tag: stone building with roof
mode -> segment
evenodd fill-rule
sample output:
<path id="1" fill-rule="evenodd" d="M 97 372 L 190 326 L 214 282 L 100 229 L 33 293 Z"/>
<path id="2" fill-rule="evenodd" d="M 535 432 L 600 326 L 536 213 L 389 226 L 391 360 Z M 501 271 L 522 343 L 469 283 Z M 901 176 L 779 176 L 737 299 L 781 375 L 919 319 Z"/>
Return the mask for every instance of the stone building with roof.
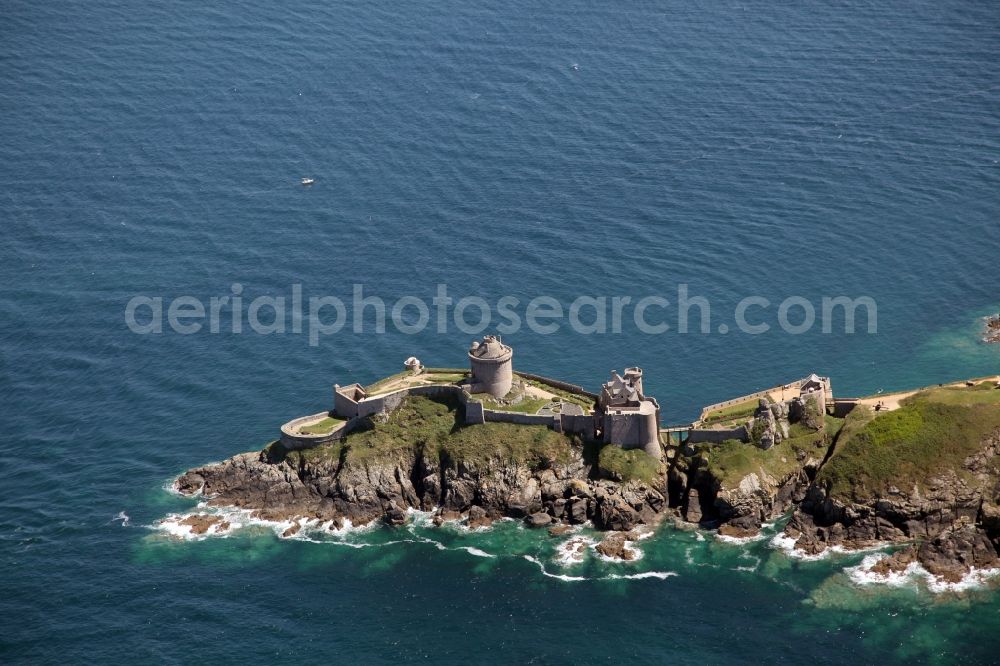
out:
<path id="1" fill-rule="evenodd" d="M 625 449 L 642 448 L 647 454 L 661 459 L 661 449 L 659 437 L 660 406 L 654 398 L 645 396 L 643 392 L 641 367 L 626 368 L 623 376 L 612 370 L 611 379 L 603 385 L 598 398 L 595 420 L 599 436 L 603 442 L 618 445 Z"/>
<path id="2" fill-rule="evenodd" d="M 513 353 L 511 347 L 503 344 L 499 337 L 490 335 L 485 335 L 482 341 L 473 341 L 468 352 L 471 372 L 470 383 L 470 393 L 487 393 L 498 399 L 502 398 L 509 393 L 513 385 L 513 372 L 512 359 Z"/>

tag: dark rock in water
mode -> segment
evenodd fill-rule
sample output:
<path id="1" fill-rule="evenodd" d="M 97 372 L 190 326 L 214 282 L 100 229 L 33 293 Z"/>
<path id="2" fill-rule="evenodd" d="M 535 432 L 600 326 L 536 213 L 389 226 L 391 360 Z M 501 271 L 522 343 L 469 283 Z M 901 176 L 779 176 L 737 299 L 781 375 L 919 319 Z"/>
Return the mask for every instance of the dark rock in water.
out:
<path id="1" fill-rule="evenodd" d="M 492 525 L 493 521 L 482 507 L 478 506 L 472 506 L 469 511 L 468 522 L 468 527 L 471 529 L 482 527 L 488 527 Z"/>
<path id="2" fill-rule="evenodd" d="M 920 545 L 917 556 L 922 566 L 932 574 L 948 582 L 958 582 L 973 569 L 996 568 L 1000 562 L 996 549 L 984 531 L 971 525 L 965 525 L 951 529 Z"/>
<path id="3" fill-rule="evenodd" d="M 386 523 L 397 526 L 405 524 L 408 517 L 406 511 L 397 508 L 393 508 L 386 511 L 384 515 L 384 519 Z"/>
<path id="4" fill-rule="evenodd" d="M 204 479 L 197 473 L 188 472 L 177 479 L 174 485 L 176 490 L 181 494 L 191 496 L 201 491 L 204 485 Z"/>
<path id="5" fill-rule="evenodd" d="M 543 527 L 552 523 L 552 518 L 548 513 L 540 512 L 532 514 L 525 519 L 525 522 L 531 527 Z"/>
<path id="6" fill-rule="evenodd" d="M 557 525 L 549 528 L 548 532 L 550 536 L 555 537 L 561 536 L 573 531 L 573 528 L 568 525 Z"/>
<path id="7" fill-rule="evenodd" d="M 760 533 L 758 528 L 747 528 L 737 526 L 731 523 L 721 525 L 718 529 L 718 533 L 721 535 L 737 538 L 748 538 L 757 536 Z"/>
<path id="8" fill-rule="evenodd" d="M 1000 314 L 993 316 L 985 317 L 985 327 L 983 339 L 984 342 L 992 344 L 1000 343 Z"/>
<path id="9" fill-rule="evenodd" d="M 636 540 L 638 536 L 631 532 L 610 532 L 604 538 L 596 547 L 597 552 L 606 557 L 629 561 L 635 559 L 635 553 L 626 547 L 626 542 Z"/>
<path id="10" fill-rule="evenodd" d="M 298 520 L 296 521 L 282 533 L 282 538 L 287 538 L 292 536 L 298 533 L 301 529 L 301 525 Z"/>
<path id="11" fill-rule="evenodd" d="M 883 576 L 887 576 L 891 573 L 902 573 L 910 564 L 916 560 L 916 550 L 912 547 L 908 547 L 876 562 L 871 568 L 872 572 Z"/>
<path id="12" fill-rule="evenodd" d="M 179 521 L 179 524 L 189 526 L 192 534 L 197 535 L 201 535 L 207 533 L 209 529 L 214 526 L 218 526 L 218 531 L 224 531 L 230 528 L 230 523 L 219 516 L 215 516 L 206 514 L 194 514 Z"/>
<path id="13" fill-rule="evenodd" d="M 432 521 L 435 526 L 439 526 L 448 521 L 457 521 L 462 517 L 460 512 L 448 509 L 439 510 L 433 517 Z"/>

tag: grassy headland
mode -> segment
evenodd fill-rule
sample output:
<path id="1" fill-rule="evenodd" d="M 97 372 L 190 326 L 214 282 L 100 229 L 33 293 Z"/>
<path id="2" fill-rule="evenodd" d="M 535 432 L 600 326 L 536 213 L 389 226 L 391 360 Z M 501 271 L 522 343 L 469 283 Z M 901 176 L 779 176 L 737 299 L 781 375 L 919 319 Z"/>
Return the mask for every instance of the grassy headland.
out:
<path id="1" fill-rule="evenodd" d="M 914 487 L 923 488 L 929 479 L 950 469 L 962 475 L 964 460 L 980 450 L 985 439 L 1000 426 L 1000 392 L 987 383 L 967 388 L 949 387 L 923 391 L 905 399 L 898 410 L 880 413 L 860 406 L 850 414 L 830 458 L 820 471 L 816 481 L 826 483 L 832 496 L 844 499 L 859 499 L 886 495 L 892 485 L 906 493 Z"/>

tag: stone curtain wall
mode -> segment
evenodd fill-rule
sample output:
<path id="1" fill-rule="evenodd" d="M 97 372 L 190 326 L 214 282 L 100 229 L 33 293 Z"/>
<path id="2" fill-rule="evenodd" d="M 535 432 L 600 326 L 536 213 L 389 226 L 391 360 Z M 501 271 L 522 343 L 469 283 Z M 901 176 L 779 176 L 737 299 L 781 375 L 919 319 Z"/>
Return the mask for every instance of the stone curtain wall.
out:
<path id="1" fill-rule="evenodd" d="M 846 399 L 835 399 L 833 403 L 833 416 L 840 418 L 846 417 L 859 403 L 859 399 L 855 398 L 848 398 Z"/>
<path id="2" fill-rule="evenodd" d="M 518 371 L 516 375 L 532 380 L 547 384 L 557 388 L 588 397 L 595 400 L 598 398 L 597 394 L 590 392 L 579 386 L 558 380 L 535 374 Z"/>
<path id="3" fill-rule="evenodd" d="M 746 427 L 742 425 L 736 428 L 722 429 L 713 429 L 691 430 L 688 435 L 687 443 L 692 444 L 708 442 L 709 443 L 720 443 L 727 440 L 737 440 L 745 442 L 749 440 L 749 433 Z"/>
<path id="4" fill-rule="evenodd" d="M 595 418 L 593 414 L 575 415 L 563 414 L 559 416 L 559 424 L 561 432 L 568 434 L 580 434 L 591 438 L 594 434 L 595 426 Z"/>
<path id="5" fill-rule="evenodd" d="M 301 423 L 320 419 L 328 414 L 301 417 L 283 425 L 281 429 L 281 442 L 289 449 L 307 448 L 334 441 L 344 437 L 356 427 L 363 418 L 380 412 L 391 413 L 400 407 L 409 395 L 432 397 L 452 396 L 456 398 L 464 407 L 466 425 L 482 424 L 486 422 L 502 422 L 526 425 L 543 425 L 558 432 L 592 435 L 594 430 L 594 415 L 542 415 L 490 410 L 474 399 L 465 388 L 452 385 L 426 385 L 403 388 L 390 393 L 372 397 L 356 402 L 339 394 L 335 394 L 335 414 L 350 420 L 330 434 L 309 436 L 293 434 L 294 428 Z M 588 392 L 577 386 L 536 375 L 517 373 L 525 378 L 546 383 L 558 388 L 597 399 L 596 395 Z"/>
<path id="6" fill-rule="evenodd" d="M 559 430 L 556 426 L 557 421 L 557 417 L 550 415 L 541 415 L 512 412 L 506 412 L 491 410 L 484 410 L 484 414 L 486 422 L 502 422 L 526 425 L 544 425 L 550 429 Z"/>
<path id="7" fill-rule="evenodd" d="M 703 407 L 698 421 L 703 421 L 712 412 L 732 405 L 766 397 L 774 391 L 774 387 L 768 389 L 729 400 Z"/>

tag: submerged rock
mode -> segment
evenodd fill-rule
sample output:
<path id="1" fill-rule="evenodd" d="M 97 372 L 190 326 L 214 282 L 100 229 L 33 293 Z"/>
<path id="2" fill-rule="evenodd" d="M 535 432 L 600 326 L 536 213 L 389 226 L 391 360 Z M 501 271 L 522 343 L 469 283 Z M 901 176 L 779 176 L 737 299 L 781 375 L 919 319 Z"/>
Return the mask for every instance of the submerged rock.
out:
<path id="1" fill-rule="evenodd" d="M 208 532 L 213 526 L 217 526 L 218 531 L 224 531 L 229 529 L 230 523 L 221 517 L 207 514 L 193 514 L 178 521 L 178 524 L 188 526 L 192 534 L 197 535 L 202 535 Z"/>

